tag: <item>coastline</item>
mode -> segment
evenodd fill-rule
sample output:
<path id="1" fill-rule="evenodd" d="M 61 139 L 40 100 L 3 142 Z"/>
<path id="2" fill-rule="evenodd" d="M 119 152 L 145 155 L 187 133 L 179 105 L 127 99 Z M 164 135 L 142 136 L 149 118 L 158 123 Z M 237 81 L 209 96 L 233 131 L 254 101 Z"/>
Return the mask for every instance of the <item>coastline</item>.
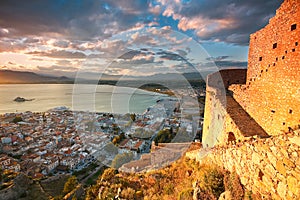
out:
<path id="1" fill-rule="evenodd" d="M 74 91 L 75 85 L 65 84 L 7 84 L 3 85 L 0 85 L 0 92 L 3 97 L 0 101 L 0 114 L 31 111 L 36 112 L 44 112 L 50 109 L 61 106 L 65 106 L 70 108 L 74 108 L 74 110 L 90 110 L 92 112 L 126 113 L 126 109 L 135 113 L 143 113 L 146 108 L 155 104 L 156 101 L 161 98 L 167 97 L 167 95 L 142 89 L 138 89 L 129 87 L 123 87 L 108 85 L 96 85 L 97 91 L 94 90 L 94 86 L 87 84 L 85 84 L 90 91 L 94 91 L 94 95 L 81 92 L 86 90 Z M 19 102 L 12 101 L 18 96 L 21 96 L 27 99 L 34 99 L 33 101 Z M 76 99 L 80 99 L 80 104 L 74 104 Z M 85 109 L 85 107 L 93 108 L 93 105 L 95 109 Z M 86 106 L 82 108 L 78 106 Z"/>

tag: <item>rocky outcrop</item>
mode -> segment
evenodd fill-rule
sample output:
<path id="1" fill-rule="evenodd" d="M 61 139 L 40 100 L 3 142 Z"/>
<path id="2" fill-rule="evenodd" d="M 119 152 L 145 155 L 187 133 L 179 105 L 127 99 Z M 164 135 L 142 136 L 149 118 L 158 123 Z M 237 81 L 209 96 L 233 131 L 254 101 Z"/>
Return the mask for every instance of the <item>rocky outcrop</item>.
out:
<path id="1" fill-rule="evenodd" d="M 28 101 L 32 101 L 35 99 L 26 99 L 22 97 L 18 97 L 13 100 L 16 102 L 23 102 Z"/>

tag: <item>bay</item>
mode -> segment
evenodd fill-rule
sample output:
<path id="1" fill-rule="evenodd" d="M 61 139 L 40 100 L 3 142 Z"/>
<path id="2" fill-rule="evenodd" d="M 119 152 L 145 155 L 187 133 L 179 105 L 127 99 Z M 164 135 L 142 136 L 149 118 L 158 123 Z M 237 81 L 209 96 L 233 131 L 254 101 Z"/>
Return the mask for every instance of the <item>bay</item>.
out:
<path id="1" fill-rule="evenodd" d="M 96 112 L 123 113 L 142 113 L 150 106 L 154 105 L 158 99 L 162 98 L 164 95 L 133 88 L 105 85 L 97 85 L 55 84 L 4 84 L 0 86 L 0 113 L 23 112 L 27 111 L 38 112 L 43 112 L 56 107 L 65 106 L 73 110 L 77 110 Z M 31 101 L 19 102 L 12 101 L 17 97 L 22 97 L 26 99 L 35 99 Z"/>

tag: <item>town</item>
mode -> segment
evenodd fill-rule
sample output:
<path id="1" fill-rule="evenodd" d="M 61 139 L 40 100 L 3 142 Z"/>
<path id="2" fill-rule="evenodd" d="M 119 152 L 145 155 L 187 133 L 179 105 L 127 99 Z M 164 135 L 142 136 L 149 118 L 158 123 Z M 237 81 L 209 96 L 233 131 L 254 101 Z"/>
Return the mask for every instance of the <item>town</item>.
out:
<path id="1" fill-rule="evenodd" d="M 201 131 L 202 119 L 198 123 L 199 117 L 199 111 L 188 107 L 194 104 L 183 98 L 180 103 L 175 97 L 167 97 L 158 100 L 156 104 L 150 107 L 142 114 L 129 113 L 125 114 L 116 114 L 92 112 L 75 111 L 71 111 L 64 107 L 61 107 L 44 112 L 36 113 L 31 112 L 17 113 L 8 113 L 0 116 L 1 120 L 0 133 L 1 142 L 0 146 L 1 154 L 0 167 L 4 170 L 11 170 L 17 172 L 21 172 L 33 178 L 41 178 L 61 174 L 73 174 L 95 163 L 102 165 L 111 166 L 118 168 L 129 161 L 140 159 L 142 154 L 150 153 L 152 144 L 175 142 L 175 143 L 192 142 Z M 183 105 L 187 105 L 185 109 L 183 110 Z"/>

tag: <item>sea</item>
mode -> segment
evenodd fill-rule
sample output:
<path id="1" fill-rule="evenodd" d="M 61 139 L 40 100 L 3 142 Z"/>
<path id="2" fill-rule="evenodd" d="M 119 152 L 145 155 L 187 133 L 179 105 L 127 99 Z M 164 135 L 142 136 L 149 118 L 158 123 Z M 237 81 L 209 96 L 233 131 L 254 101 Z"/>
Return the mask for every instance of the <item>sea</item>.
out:
<path id="1" fill-rule="evenodd" d="M 149 107 L 155 104 L 157 100 L 166 97 L 166 95 L 156 93 L 134 88 L 116 86 L 104 85 L 72 84 L 2 84 L 0 87 L 0 114 L 8 113 L 29 111 L 36 112 L 45 112 L 51 109 L 64 106 L 71 110 L 95 112 L 118 113 L 122 114 L 129 113 L 142 113 Z M 18 102 L 13 101 L 17 97 L 21 97 L 30 100 L 32 101 Z"/>

